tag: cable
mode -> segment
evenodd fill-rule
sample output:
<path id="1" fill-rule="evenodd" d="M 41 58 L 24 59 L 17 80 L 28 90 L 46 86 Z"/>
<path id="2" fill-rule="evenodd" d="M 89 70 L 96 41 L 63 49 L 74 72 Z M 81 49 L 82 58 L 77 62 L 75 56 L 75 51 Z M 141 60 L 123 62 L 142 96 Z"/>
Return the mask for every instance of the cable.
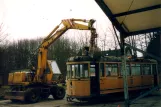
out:
<path id="1" fill-rule="evenodd" d="M 130 5 L 127 11 L 127 13 L 130 9 L 134 1 L 135 0 L 133 0 Z M 122 22 L 121 21 L 121 26 L 123 24 L 124 20 L 125 20 L 127 15 L 126 14 Z"/>

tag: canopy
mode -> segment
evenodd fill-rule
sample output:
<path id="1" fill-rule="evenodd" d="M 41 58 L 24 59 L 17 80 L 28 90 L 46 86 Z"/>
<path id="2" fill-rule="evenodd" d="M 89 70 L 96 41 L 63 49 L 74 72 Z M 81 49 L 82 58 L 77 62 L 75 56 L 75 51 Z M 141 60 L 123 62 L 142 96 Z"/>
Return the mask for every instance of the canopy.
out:
<path id="1" fill-rule="evenodd" d="M 108 17 L 116 28 L 117 28 L 117 30 L 123 33 L 127 36 L 150 32 L 157 31 L 161 30 L 161 0 L 95 0 L 100 7 Z"/>

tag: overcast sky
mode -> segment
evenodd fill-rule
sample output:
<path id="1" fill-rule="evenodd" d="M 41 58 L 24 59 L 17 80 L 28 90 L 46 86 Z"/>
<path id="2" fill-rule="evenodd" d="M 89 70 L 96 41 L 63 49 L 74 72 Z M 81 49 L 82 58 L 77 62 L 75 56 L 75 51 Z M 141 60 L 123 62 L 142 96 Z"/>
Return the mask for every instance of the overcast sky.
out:
<path id="1" fill-rule="evenodd" d="M 44 37 L 49 34 L 50 31 L 58 24 L 59 24 L 62 19 L 73 18 L 91 19 L 91 18 L 96 20 L 97 21 L 96 25 L 99 32 L 105 32 L 108 27 L 110 26 L 110 22 L 98 5 L 96 4 L 94 0 L 0 0 L 0 21 L 4 23 L 6 30 L 7 28 L 7 33 L 9 33 L 10 34 L 9 39 L 14 39 L 29 38 L 33 38 Z"/>

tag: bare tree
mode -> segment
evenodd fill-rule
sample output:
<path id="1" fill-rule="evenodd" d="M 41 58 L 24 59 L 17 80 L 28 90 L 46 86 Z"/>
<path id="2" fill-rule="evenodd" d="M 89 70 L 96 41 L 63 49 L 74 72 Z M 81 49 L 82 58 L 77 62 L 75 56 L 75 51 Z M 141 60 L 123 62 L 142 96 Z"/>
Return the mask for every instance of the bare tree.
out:
<path id="1" fill-rule="evenodd" d="M 6 30 L 4 26 L 4 23 L 0 23 L 0 42 L 4 41 L 7 37 L 8 35 L 8 33 L 6 33 Z"/>

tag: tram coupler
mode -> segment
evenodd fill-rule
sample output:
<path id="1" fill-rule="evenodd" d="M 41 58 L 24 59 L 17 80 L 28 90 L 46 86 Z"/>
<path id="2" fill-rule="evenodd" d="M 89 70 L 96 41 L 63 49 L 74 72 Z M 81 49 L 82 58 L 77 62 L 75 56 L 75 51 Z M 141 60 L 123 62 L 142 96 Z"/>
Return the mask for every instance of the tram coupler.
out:
<path id="1" fill-rule="evenodd" d="M 72 102 L 74 98 L 70 97 L 67 97 L 67 102 Z"/>

